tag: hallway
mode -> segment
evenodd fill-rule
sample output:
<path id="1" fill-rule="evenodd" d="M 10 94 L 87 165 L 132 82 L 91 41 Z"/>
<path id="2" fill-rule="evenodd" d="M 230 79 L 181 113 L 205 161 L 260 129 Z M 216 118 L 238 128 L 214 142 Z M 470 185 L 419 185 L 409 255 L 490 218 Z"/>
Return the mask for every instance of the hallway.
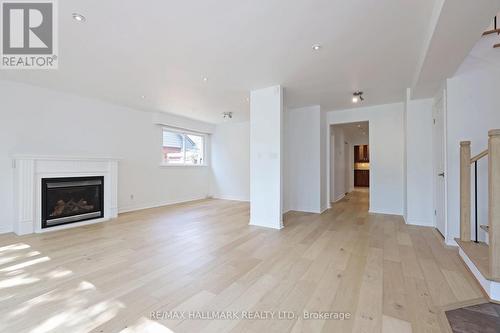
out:
<path id="1" fill-rule="evenodd" d="M 331 305 L 331 310 L 349 309 L 354 315 L 354 321 L 334 322 L 327 322 L 322 332 L 448 332 L 448 324 L 442 310 L 454 309 L 460 305 L 486 302 L 479 286 L 460 259 L 455 248 L 444 247 L 442 239 L 434 228 L 421 227 L 406 225 L 400 216 L 368 214 L 369 194 L 366 189 L 356 189 L 319 218 L 328 225 L 327 230 L 333 231 L 340 239 L 340 250 L 348 253 L 340 267 L 343 273 Z"/>

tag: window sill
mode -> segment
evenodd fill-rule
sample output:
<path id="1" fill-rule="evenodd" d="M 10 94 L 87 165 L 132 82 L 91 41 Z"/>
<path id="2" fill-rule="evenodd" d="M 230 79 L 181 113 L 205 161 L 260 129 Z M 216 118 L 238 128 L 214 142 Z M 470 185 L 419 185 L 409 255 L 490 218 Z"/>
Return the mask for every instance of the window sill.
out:
<path id="1" fill-rule="evenodd" d="M 207 167 L 209 166 L 205 164 L 203 165 L 188 165 L 178 164 L 180 165 L 172 164 L 165 164 L 161 163 L 159 166 L 163 168 L 163 167 L 170 168 L 172 167 L 177 168 L 185 168 L 183 167 L 192 168 L 200 168 Z"/>

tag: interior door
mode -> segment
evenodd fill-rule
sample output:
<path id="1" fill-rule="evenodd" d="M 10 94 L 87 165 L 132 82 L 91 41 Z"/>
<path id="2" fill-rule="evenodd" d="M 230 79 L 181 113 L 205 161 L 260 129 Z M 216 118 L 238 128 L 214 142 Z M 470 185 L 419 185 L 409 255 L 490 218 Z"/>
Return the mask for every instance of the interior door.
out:
<path id="1" fill-rule="evenodd" d="M 445 170 L 445 153 L 444 146 L 445 142 L 444 137 L 444 115 L 445 105 L 444 94 L 436 98 L 433 110 L 433 145 L 434 177 L 434 221 L 437 228 L 442 235 L 446 238 L 445 197 L 445 185 L 446 187 L 445 178 L 446 177 Z"/>

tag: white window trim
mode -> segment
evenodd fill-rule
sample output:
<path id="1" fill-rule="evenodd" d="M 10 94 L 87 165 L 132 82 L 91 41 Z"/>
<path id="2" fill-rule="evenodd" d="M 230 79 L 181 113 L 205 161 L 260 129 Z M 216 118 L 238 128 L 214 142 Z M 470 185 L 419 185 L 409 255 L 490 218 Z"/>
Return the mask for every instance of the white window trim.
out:
<path id="1" fill-rule="evenodd" d="M 206 133 L 198 132 L 171 127 L 165 126 L 161 126 L 161 137 L 160 135 L 161 142 L 161 149 L 163 146 L 163 132 L 166 131 L 177 133 L 185 135 L 195 135 L 203 137 L 203 164 L 172 164 L 164 163 L 162 154 L 160 154 L 160 167 L 164 167 L 171 168 L 171 167 L 178 168 L 192 167 L 199 168 L 208 167 L 208 162 L 207 164 L 208 156 L 207 146 L 208 134 Z M 184 146 L 185 144 L 185 140 L 183 140 L 183 150 L 185 155 L 185 150 Z"/>

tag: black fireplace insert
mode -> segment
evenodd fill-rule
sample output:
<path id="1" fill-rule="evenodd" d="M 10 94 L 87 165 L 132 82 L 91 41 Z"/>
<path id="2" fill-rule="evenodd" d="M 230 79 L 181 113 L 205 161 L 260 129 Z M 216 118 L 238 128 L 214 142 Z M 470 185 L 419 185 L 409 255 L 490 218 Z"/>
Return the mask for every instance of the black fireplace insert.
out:
<path id="1" fill-rule="evenodd" d="M 42 228 L 47 228 L 55 226 L 101 218 L 104 218 L 104 177 L 71 177 L 69 178 L 46 178 L 42 179 Z"/>

